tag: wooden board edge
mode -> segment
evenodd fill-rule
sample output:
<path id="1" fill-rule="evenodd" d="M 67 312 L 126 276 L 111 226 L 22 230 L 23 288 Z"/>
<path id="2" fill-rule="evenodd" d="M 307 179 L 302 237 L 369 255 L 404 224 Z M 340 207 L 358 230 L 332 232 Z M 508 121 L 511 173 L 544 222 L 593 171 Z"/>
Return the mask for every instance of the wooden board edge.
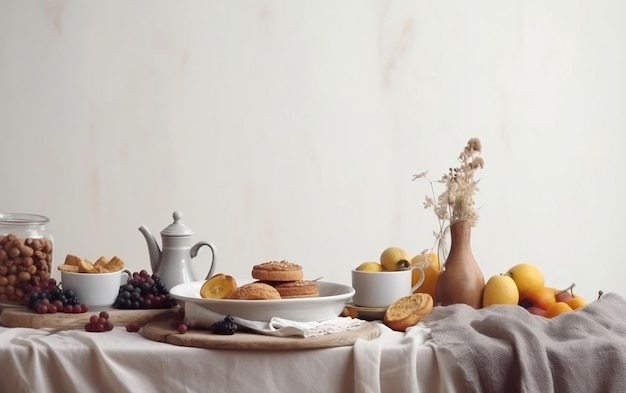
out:
<path id="1" fill-rule="evenodd" d="M 6 308 L 0 315 L 0 325 L 9 328 L 29 328 L 40 329 L 44 328 L 63 329 L 82 329 L 89 320 L 90 316 L 98 313 L 103 310 L 86 311 L 86 313 L 74 314 L 59 313 L 51 314 L 37 314 L 25 308 Z M 148 323 L 167 319 L 170 320 L 179 313 L 179 307 L 165 309 L 126 310 L 118 309 L 107 309 L 110 315 L 110 320 L 117 326 L 124 326 L 131 323 L 136 323 L 142 326 Z"/>
<path id="2" fill-rule="evenodd" d="M 371 322 L 366 322 L 358 329 L 316 337 L 305 338 L 295 337 L 278 337 L 246 332 L 239 332 L 231 336 L 223 336 L 215 335 L 206 330 L 190 330 L 183 334 L 177 332 L 171 325 L 171 321 L 148 322 L 139 332 L 147 339 L 179 346 L 213 349 L 236 350 L 279 350 L 284 351 L 318 349 L 346 346 L 352 346 L 359 338 L 369 340 L 379 337 L 381 333 L 379 326 Z"/>

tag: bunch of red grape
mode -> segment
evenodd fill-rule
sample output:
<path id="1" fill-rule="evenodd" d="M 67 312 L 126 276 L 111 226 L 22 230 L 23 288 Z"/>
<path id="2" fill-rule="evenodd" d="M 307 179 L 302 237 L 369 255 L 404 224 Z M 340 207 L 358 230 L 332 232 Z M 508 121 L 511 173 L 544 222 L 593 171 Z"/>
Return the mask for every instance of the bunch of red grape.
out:
<path id="1" fill-rule="evenodd" d="M 43 314 L 60 312 L 71 313 L 83 313 L 88 311 L 87 305 L 81 304 L 79 299 L 71 289 L 62 290 L 54 278 L 49 278 L 48 280 L 40 282 L 39 285 L 32 287 L 27 297 L 27 308 L 39 314 Z"/>
<path id="2" fill-rule="evenodd" d="M 100 332 L 111 331 L 115 325 L 109 319 L 109 313 L 105 311 L 101 311 L 99 314 L 95 314 L 90 317 L 89 322 L 85 324 L 85 330 L 89 332 Z"/>

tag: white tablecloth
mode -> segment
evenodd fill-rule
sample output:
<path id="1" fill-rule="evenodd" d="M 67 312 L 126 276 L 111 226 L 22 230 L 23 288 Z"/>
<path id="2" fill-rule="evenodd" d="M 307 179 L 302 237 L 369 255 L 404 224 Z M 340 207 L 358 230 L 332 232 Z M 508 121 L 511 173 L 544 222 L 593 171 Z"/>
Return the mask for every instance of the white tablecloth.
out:
<path id="1" fill-rule="evenodd" d="M 359 340 L 352 346 L 312 350 L 274 351 L 213 350 L 184 347 L 147 340 L 137 333 L 128 333 L 122 326 L 105 333 L 91 333 L 81 330 L 57 331 L 52 330 L 0 327 L 0 393 L 37 392 L 134 392 L 319 392 L 332 393 L 361 392 L 365 393 L 386 392 L 449 392 L 464 391 L 462 376 L 455 361 L 446 349 L 438 348 L 429 341 L 429 329 L 419 325 L 404 333 L 395 332 L 380 324 L 382 335 L 375 340 Z"/>

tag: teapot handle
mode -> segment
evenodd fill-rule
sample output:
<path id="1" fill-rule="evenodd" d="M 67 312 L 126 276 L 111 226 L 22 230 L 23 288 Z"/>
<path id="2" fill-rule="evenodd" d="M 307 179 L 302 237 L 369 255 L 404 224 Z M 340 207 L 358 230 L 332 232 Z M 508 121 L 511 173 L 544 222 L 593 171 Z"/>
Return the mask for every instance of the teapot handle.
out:
<path id="1" fill-rule="evenodd" d="M 214 246 L 210 243 L 205 241 L 200 241 L 193 245 L 190 251 L 190 255 L 192 259 L 193 258 L 197 256 L 199 250 L 202 246 L 206 246 L 210 248 L 212 253 L 211 264 L 209 271 L 206 277 L 206 279 L 207 279 L 212 276 L 215 268 L 216 259 L 215 250 Z"/>

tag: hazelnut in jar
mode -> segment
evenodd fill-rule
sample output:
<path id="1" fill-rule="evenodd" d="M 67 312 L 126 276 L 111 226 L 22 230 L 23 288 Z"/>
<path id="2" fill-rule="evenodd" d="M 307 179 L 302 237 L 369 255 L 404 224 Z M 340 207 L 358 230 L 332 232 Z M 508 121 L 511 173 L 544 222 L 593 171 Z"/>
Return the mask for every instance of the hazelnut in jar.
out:
<path id="1" fill-rule="evenodd" d="M 33 288 L 47 282 L 51 277 L 53 258 L 53 237 L 47 230 L 45 226 L 49 221 L 47 217 L 33 214 L 15 213 L 0 213 L 0 303 L 12 305 L 23 305 L 25 298 Z"/>

